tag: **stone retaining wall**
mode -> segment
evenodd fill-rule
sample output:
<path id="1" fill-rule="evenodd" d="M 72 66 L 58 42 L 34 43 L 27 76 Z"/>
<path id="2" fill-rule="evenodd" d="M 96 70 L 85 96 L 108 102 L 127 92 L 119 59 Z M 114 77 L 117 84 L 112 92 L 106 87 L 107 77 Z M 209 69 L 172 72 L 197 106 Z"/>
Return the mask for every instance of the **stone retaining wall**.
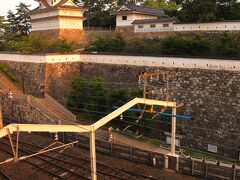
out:
<path id="1" fill-rule="evenodd" d="M 99 64 L 91 63 L 85 63 L 81 65 L 80 76 L 89 79 L 94 76 L 102 76 L 107 82 L 132 83 L 132 87 L 138 83 L 138 75 L 144 72 L 167 71 L 173 74 L 169 79 L 170 83 L 168 90 L 166 81 L 162 80 L 148 84 L 157 88 L 154 88 L 157 93 L 156 99 L 166 100 L 167 94 L 169 94 L 169 101 L 176 101 L 179 103 L 184 103 L 184 106 L 178 109 L 178 114 L 189 115 L 193 116 L 195 120 L 178 120 L 178 124 L 177 133 L 183 135 L 183 138 L 180 145 L 192 148 L 207 151 L 208 144 L 216 145 L 218 148 L 218 154 L 230 156 L 237 159 L 239 154 L 240 128 L 238 125 L 240 121 L 239 115 L 240 111 L 240 72 L 217 70 L 190 69 L 178 68 L 162 68 L 120 65 Z M 129 88 L 131 86 L 121 85 Z"/>
<path id="2" fill-rule="evenodd" d="M 6 61 L 0 60 L 0 63 L 2 63 L 6 65 L 23 83 L 24 80 L 24 83 L 25 87 L 29 90 L 32 95 L 39 96 L 43 96 L 45 91 L 45 64 L 43 63 L 36 63 L 22 62 Z"/>
<path id="3" fill-rule="evenodd" d="M 13 97 L 13 99 L 8 99 L 7 95 L 6 95 L 2 93 L 0 95 L 1 99 L 1 103 L 3 115 L 3 117 L 8 119 L 8 120 L 12 122 L 25 123 L 44 124 L 58 124 L 57 120 L 56 122 L 55 122 L 49 119 L 52 119 L 46 115 L 46 114 L 36 107 L 32 105 L 26 101 L 20 100 L 21 99 L 16 99 L 16 97 Z"/>
<path id="4" fill-rule="evenodd" d="M 106 81 L 123 83 L 120 87 L 135 88 L 139 88 L 138 77 L 142 72 L 169 71 L 173 76 L 169 78 L 169 88 L 167 89 L 166 78 L 149 84 L 149 85 L 154 86 L 157 93 L 154 98 L 165 100 L 168 94 L 170 101 L 176 101 L 179 103 L 184 103 L 184 106 L 178 109 L 178 114 L 189 115 L 193 116 L 195 120 L 178 120 L 178 124 L 177 133 L 183 136 L 180 145 L 188 147 L 207 151 L 207 144 L 216 145 L 219 154 L 229 156 L 238 160 L 240 149 L 239 145 L 240 139 L 240 120 L 239 116 L 240 112 L 240 61 L 234 60 L 223 60 L 188 58 L 150 57 L 147 56 L 91 55 L 86 54 L 66 57 L 58 55 L 46 58 L 46 63 L 42 63 L 38 62 L 34 63 L 6 61 L 1 61 L 5 64 L 19 76 L 23 76 L 29 81 L 26 85 L 38 94 L 44 91 L 48 93 L 62 104 L 66 103 L 71 90 L 70 88 L 71 82 L 74 77 L 79 76 L 89 79 L 95 76 L 102 76 Z"/>

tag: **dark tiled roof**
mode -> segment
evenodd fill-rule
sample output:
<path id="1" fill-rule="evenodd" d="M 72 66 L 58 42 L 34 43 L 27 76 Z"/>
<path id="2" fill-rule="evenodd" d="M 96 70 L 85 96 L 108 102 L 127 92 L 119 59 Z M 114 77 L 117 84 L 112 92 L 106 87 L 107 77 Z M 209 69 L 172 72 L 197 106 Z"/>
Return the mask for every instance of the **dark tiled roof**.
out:
<path id="1" fill-rule="evenodd" d="M 164 10 L 162 9 L 151 8 L 143 6 L 141 6 L 130 4 L 124 4 L 126 5 L 122 5 L 119 9 L 124 6 L 129 9 L 130 9 L 131 12 L 136 12 L 146 14 L 161 16 L 162 16 L 166 15 L 164 14 Z M 117 14 L 125 11 L 121 11 L 121 10 L 116 13 Z"/>
<path id="2" fill-rule="evenodd" d="M 153 19 L 148 19 L 136 20 L 131 23 L 133 24 L 145 24 L 152 23 L 167 22 L 179 22 L 179 20 L 175 17 L 169 17 L 171 18 L 167 18 Z"/>
<path id="3" fill-rule="evenodd" d="M 56 5 L 47 7 L 48 8 L 40 9 L 38 6 L 37 8 L 32 10 L 31 12 L 30 10 L 30 14 L 34 14 L 40 12 L 45 12 L 53 10 L 59 8 L 66 8 L 77 9 L 81 9 L 86 11 L 87 9 L 83 7 L 77 6 L 76 8 L 75 6 L 63 5 L 69 0 L 63 0 L 58 3 Z"/>

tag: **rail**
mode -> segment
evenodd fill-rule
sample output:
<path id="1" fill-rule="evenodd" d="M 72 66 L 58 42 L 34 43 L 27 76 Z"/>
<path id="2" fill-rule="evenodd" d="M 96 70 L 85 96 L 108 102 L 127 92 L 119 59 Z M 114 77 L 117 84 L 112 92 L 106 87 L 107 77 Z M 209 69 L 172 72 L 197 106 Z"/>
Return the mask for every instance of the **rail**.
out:
<path id="1" fill-rule="evenodd" d="M 6 174 L 2 171 L 0 171 L 0 179 L 3 180 L 11 180 L 11 178 Z"/>

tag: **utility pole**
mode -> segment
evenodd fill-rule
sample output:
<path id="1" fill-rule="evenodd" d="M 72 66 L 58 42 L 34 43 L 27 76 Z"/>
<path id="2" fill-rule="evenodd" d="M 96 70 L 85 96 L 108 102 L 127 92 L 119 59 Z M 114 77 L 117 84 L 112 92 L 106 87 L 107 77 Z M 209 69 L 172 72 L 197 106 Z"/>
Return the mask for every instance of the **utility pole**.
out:
<path id="1" fill-rule="evenodd" d="M 166 73 L 167 72 L 163 72 L 157 71 L 159 72 L 149 73 L 145 72 L 141 75 L 139 75 L 139 83 L 138 81 L 139 85 L 143 79 L 144 84 L 143 82 L 143 98 L 145 99 L 147 94 L 150 92 L 147 92 L 147 88 L 148 82 L 149 79 L 151 83 L 154 79 L 159 80 L 160 75 L 164 73 L 165 75 Z"/>

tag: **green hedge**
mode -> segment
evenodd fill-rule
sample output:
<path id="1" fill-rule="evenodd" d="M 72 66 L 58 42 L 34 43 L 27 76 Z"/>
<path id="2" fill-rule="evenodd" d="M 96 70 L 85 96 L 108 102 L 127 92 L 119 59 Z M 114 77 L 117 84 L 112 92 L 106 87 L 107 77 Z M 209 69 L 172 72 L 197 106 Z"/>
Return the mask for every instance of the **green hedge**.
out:
<path id="1" fill-rule="evenodd" d="M 29 35 L 31 36 L 26 36 L 19 39 L 15 39 L 14 41 L 6 42 L 5 41 L 5 46 L 4 50 L 8 51 L 19 52 L 23 54 L 45 53 L 72 53 L 76 47 L 76 44 L 73 42 L 68 42 L 67 40 L 61 39 L 49 39 L 43 36 L 33 35 Z"/>
<path id="2" fill-rule="evenodd" d="M 215 57 L 231 57 L 240 58 L 240 33 L 222 33 L 220 34 L 199 34 L 179 35 L 175 35 L 164 38 L 146 39 L 137 39 L 125 40 L 119 33 L 110 40 L 106 40 L 102 38 L 99 38 L 89 46 L 86 50 L 90 52 L 94 51 L 99 52 L 109 52 L 118 53 L 133 54 L 156 55 L 161 55 L 184 56 L 192 56 Z"/>

